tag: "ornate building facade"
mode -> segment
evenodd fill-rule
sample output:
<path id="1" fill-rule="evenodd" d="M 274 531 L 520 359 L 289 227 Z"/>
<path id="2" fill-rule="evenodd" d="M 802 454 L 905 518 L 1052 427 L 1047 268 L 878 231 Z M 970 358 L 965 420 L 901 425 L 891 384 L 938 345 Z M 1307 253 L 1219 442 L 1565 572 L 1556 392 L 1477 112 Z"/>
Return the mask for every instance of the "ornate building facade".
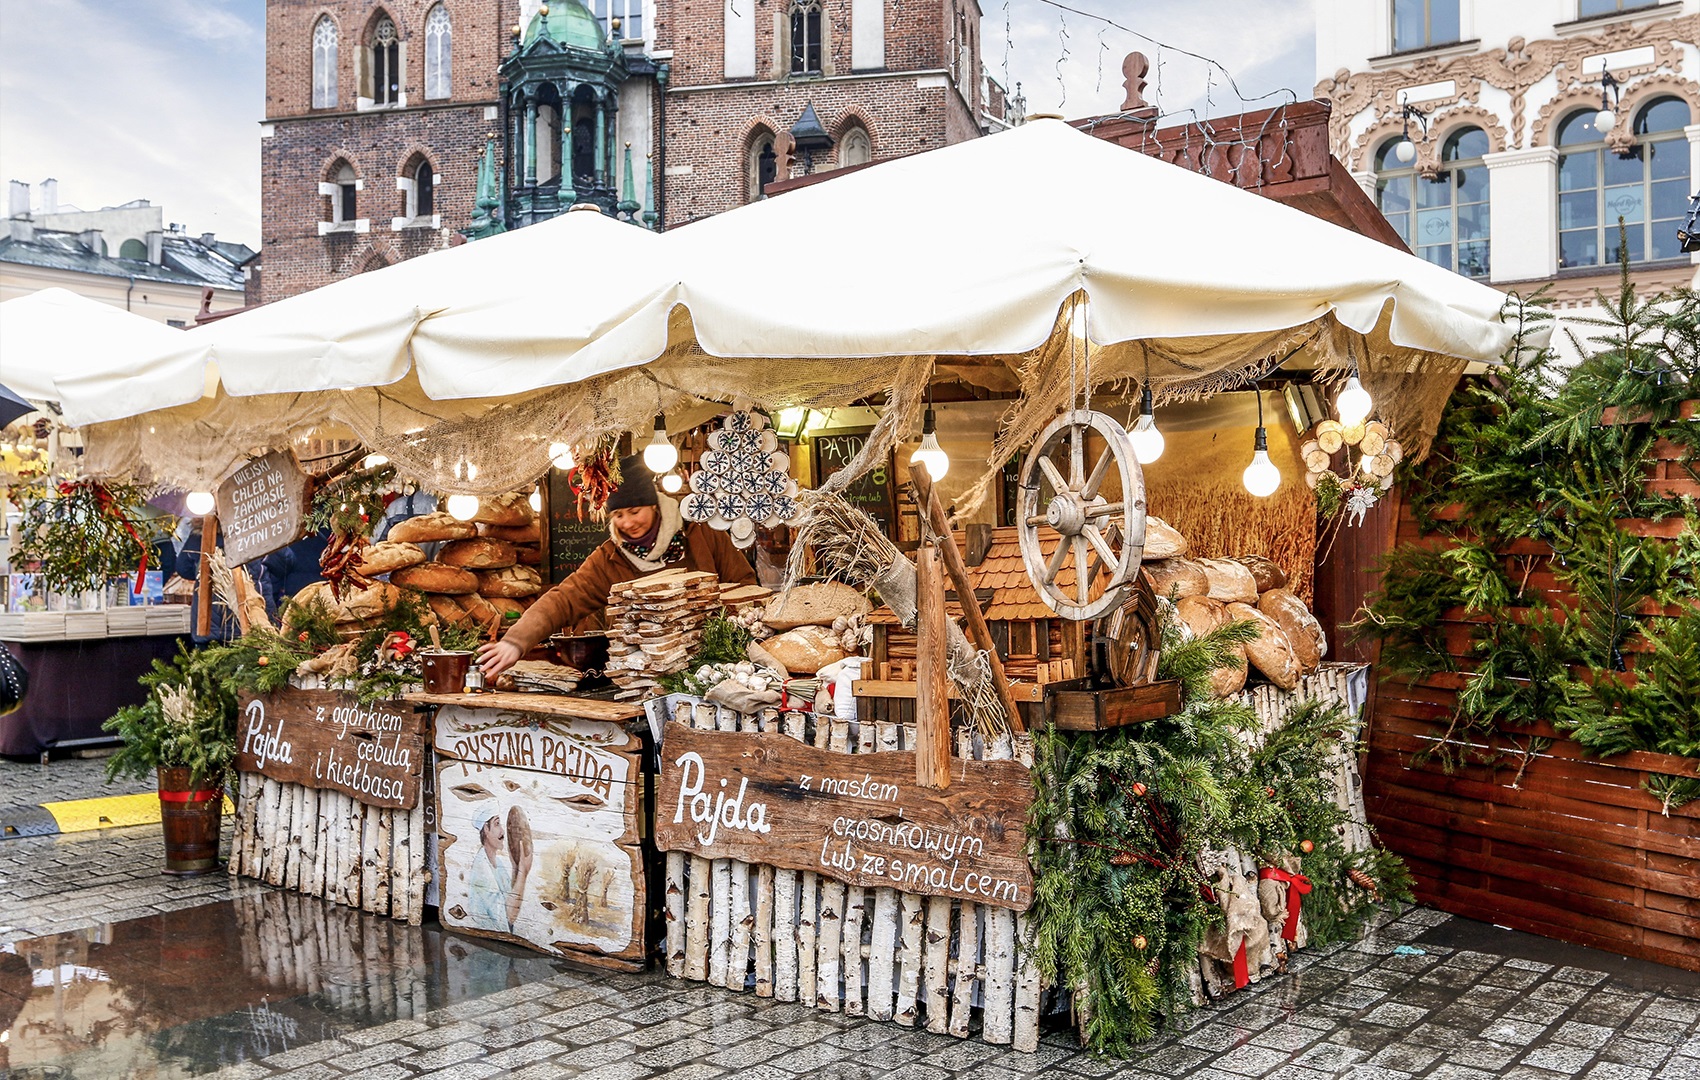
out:
<path id="1" fill-rule="evenodd" d="M 1660 3 L 1637 0 L 1318 0 L 1316 97 L 1331 103 L 1331 149 L 1372 196 L 1415 253 L 1457 272 L 1525 292 L 1548 281 L 1561 307 L 1588 304 L 1597 290 L 1613 288 L 1625 246 L 1637 282 L 1654 291 L 1693 281 L 1695 260 L 1676 241 L 1700 172 L 1700 48 L 1700 0 Z"/>
<path id="2" fill-rule="evenodd" d="M 478 235 L 544 220 L 583 200 L 634 223 L 663 228 L 717 213 L 760 197 L 766 184 L 806 172 L 854 165 L 943 146 L 1003 125 L 1004 94 L 981 68 L 979 0 L 917 5 L 892 0 L 455 0 L 267 0 L 267 115 L 262 127 L 262 299 L 277 299 Z"/>

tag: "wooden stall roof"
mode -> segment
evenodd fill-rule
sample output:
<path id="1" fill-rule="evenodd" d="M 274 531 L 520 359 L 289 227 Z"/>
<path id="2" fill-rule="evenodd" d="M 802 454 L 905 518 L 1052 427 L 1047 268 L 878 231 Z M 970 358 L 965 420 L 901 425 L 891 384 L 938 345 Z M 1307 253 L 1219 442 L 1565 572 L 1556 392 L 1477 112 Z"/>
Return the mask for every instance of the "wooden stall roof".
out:
<path id="1" fill-rule="evenodd" d="M 1017 526 L 994 528 L 990 545 L 981 561 L 966 568 L 975 593 L 980 597 L 985 618 L 989 621 L 1030 621 L 1054 618 L 1056 614 L 1045 605 L 1029 579 L 1020 550 Z M 1041 528 L 1039 535 L 1042 552 L 1048 557 L 1062 538 L 1053 530 Z M 896 625 L 897 620 L 889 608 L 881 606 L 872 613 L 869 622 L 875 625 Z M 1071 591 L 1077 581 L 1072 561 L 1058 575 L 1059 586 Z M 947 609 L 953 618 L 961 618 L 961 606 L 952 600 Z M 966 551 L 969 547 L 962 533 L 956 533 L 956 541 L 960 549 Z"/>

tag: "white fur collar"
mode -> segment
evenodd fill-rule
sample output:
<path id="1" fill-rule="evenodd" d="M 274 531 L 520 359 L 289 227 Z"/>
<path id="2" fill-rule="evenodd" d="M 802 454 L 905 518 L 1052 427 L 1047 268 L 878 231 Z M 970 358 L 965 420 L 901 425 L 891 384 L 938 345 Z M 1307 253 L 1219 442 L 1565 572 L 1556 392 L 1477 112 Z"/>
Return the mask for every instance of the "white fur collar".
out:
<path id="1" fill-rule="evenodd" d="M 657 493 L 658 508 L 660 513 L 660 526 L 651 554 L 663 557 L 659 559 L 639 557 L 632 551 L 610 521 L 609 532 L 619 551 L 635 568 L 646 573 L 662 570 L 666 565 L 664 558 L 667 549 L 682 527 L 678 502 L 664 494 Z"/>

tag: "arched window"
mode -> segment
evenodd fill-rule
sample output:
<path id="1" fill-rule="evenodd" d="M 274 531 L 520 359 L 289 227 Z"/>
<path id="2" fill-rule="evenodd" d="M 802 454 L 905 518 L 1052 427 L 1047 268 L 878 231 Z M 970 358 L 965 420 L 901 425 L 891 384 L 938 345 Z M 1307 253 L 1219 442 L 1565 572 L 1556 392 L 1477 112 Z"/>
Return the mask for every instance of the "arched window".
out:
<path id="1" fill-rule="evenodd" d="M 121 245 L 118 258 L 134 260 L 145 260 L 147 256 L 147 248 L 143 241 L 133 238 L 125 240 Z"/>
<path id="2" fill-rule="evenodd" d="M 1438 265 L 1470 277 L 1485 278 L 1489 273 L 1489 175 L 1482 158 L 1491 149 L 1486 133 L 1472 126 L 1453 133 L 1443 145 L 1441 155 L 1443 170 L 1433 181 L 1421 177 L 1412 164 L 1401 164 L 1391 152 L 1398 140 L 1384 144 L 1376 159 L 1378 205 L 1391 224 L 1416 254 Z"/>
<path id="3" fill-rule="evenodd" d="M 339 225 L 352 223 L 358 216 L 357 198 L 358 180 L 353 168 L 348 162 L 342 162 L 335 171 L 331 182 L 335 189 L 331 196 L 331 210 L 330 223 Z"/>
<path id="4" fill-rule="evenodd" d="M 386 15 L 379 18 L 373 28 L 369 49 L 370 97 L 375 105 L 390 105 L 399 102 L 401 79 L 399 56 L 400 48 L 398 34 L 393 20 Z"/>
<path id="5" fill-rule="evenodd" d="M 842 135 L 838 148 L 838 167 L 845 167 L 864 164 L 871 161 L 871 141 L 866 130 L 859 126 L 852 126 Z"/>
<path id="6" fill-rule="evenodd" d="M 312 38 L 312 108 L 334 108 L 337 104 L 337 79 L 338 33 L 336 26 L 328 16 L 322 16 L 314 28 Z"/>
<path id="7" fill-rule="evenodd" d="M 450 17 L 445 5 L 440 2 L 429 11 L 425 24 L 425 99 L 445 99 L 451 97 L 451 47 L 452 35 Z"/>
<path id="8" fill-rule="evenodd" d="M 752 137 L 746 155 L 747 200 L 752 202 L 762 198 L 765 186 L 777 179 L 777 154 L 774 147 L 774 136 L 763 128 Z"/>
<path id="9" fill-rule="evenodd" d="M 822 35 L 821 12 L 819 4 L 812 1 L 793 5 L 791 12 L 791 59 L 790 72 L 794 75 L 810 75 L 822 73 Z"/>
<path id="10" fill-rule="evenodd" d="M 1624 156 L 1606 147 L 1590 109 L 1568 116 L 1557 129 L 1559 267 L 1611 265 L 1622 257 L 1619 224 L 1621 218 L 1630 262 L 1678 258 L 1682 255 L 1676 232 L 1686 213 L 1689 194 L 1689 146 L 1682 129 L 1690 122 L 1690 107 L 1680 99 L 1664 96 L 1643 107 L 1634 117 L 1635 146 Z"/>

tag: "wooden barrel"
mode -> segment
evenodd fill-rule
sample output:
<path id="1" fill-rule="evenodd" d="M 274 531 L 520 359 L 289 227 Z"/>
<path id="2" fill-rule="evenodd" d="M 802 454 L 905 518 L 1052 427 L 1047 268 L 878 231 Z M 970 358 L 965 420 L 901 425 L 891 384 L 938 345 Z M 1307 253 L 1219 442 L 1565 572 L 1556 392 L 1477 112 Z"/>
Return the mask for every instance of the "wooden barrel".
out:
<path id="1" fill-rule="evenodd" d="M 180 876 L 193 876 L 219 871 L 218 861 L 223 795 L 221 786 L 204 782 L 192 776 L 189 767 L 160 767 L 158 771 L 162 821 L 166 852 L 165 873 Z"/>

